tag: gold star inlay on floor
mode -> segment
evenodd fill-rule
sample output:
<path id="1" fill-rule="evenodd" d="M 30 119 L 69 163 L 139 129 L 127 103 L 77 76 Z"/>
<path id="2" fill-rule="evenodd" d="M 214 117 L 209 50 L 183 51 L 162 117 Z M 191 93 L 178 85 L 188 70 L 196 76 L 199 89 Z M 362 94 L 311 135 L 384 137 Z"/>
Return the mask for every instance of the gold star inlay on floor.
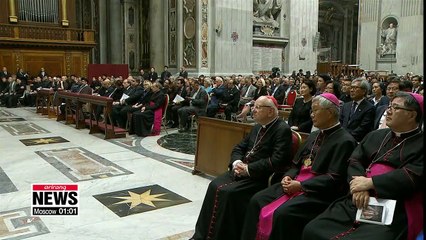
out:
<path id="1" fill-rule="evenodd" d="M 141 204 L 144 204 L 152 207 L 156 207 L 153 202 L 158 201 L 172 201 L 168 199 L 158 198 L 160 197 L 167 194 L 168 193 L 156 194 L 151 195 L 151 189 L 150 189 L 141 194 L 133 193 L 135 192 L 128 191 L 129 195 L 130 196 L 122 197 L 115 197 L 113 198 L 124 199 L 123 201 L 115 203 L 116 204 L 131 203 L 130 209 L 131 209 Z"/>
<path id="2" fill-rule="evenodd" d="M 157 210 L 162 208 L 169 207 L 190 202 L 191 201 L 169 190 L 158 185 L 152 185 L 128 189 L 96 195 L 92 196 L 120 217 L 125 217 L 130 215 L 142 213 L 144 212 Z"/>
<path id="3" fill-rule="evenodd" d="M 47 144 L 51 144 L 68 142 L 68 140 L 64 139 L 65 138 L 54 136 L 56 137 L 33 138 L 31 139 L 22 139 L 20 140 L 24 145 L 29 146 Z"/>
<path id="4" fill-rule="evenodd" d="M 38 144 L 46 144 L 58 142 L 57 141 L 56 139 L 48 138 L 41 138 L 39 139 L 32 140 L 33 143 Z"/>

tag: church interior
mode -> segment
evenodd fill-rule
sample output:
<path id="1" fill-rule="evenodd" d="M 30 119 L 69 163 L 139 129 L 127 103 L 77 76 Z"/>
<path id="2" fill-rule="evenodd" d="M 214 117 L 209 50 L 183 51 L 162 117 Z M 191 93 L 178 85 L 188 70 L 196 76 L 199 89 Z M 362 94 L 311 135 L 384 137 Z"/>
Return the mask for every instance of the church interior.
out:
<path id="1" fill-rule="evenodd" d="M 236 81 L 243 86 L 243 79 L 249 79 L 254 84 L 264 77 L 263 86 L 269 87 L 269 95 L 274 95 L 272 75 L 278 73 L 279 81 L 292 84 L 279 103 L 284 106 L 279 112 L 280 117 L 287 121 L 295 99 L 290 100 L 291 93 L 301 98 L 299 76 L 309 79 L 323 73 L 335 79 L 353 79 L 360 76 L 385 82 L 395 76 L 411 81 L 417 78 L 420 85 L 411 87 L 423 95 L 423 30 L 423 1 L 411 0 L 376 1 L 364 0 L 257 0 L 250 1 L 207 0 L 1 0 L 0 5 L 0 79 L 0 211 L 0 239 L 30 239 L 39 240 L 62 239 L 103 240 L 131 239 L 176 240 L 191 239 L 209 182 L 216 176 L 227 171 L 232 148 L 251 131 L 254 123 L 253 117 L 239 121 L 237 114 L 244 106 L 228 115 L 225 105 L 210 117 L 189 116 L 186 126 L 176 125 L 177 114 L 168 109 L 177 100 L 167 93 L 167 103 L 161 102 L 162 116 L 153 115 L 153 134 L 138 136 L 130 126 L 136 114 L 125 113 L 125 124 L 115 124 L 114 108 L 127 100 L 121 95 L 117 98 L 97 92 L 108 78 L 107 89 L 117 82 L 143 86 L 147 80 L 153 92 L 158 81 L 165 88 L 182 80 L 189 90 L 212 88 L 221 81 L 227 86 Z M 34 184 L 55 185 L 69 184 L 78 186 L 77 214 L 62 211 L 55 216 L 34 215 L 35 199 Z M 89 97 L 84 97 L 83 86 L 91 87 Z M 300 132 L 300 142 L 310 134 Z M 71 90 L 75 80 L 79 89 Z M 14 84 L 20 87 L 10 91 Z"/>

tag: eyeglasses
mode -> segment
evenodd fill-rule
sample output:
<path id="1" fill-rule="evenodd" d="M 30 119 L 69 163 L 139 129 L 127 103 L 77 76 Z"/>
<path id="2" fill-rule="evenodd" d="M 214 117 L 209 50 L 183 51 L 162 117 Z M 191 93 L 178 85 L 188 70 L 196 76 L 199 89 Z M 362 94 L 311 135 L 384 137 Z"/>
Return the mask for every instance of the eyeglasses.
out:
<path id="1" fill-rule="evenodd" d="M 270 108 L 272 106 L 262 105 L 256 105 L 252 106 L 252 108 L 258 110 L 262 108 L 262 107 L 266 107 Z"/>
<path id="2" fill-rule="evenodd" d="M 358 86 L 350 86 L 351 89 L 362 89 L 362 87 Z"/>
<path id="3" fill-rule="evenodd" d="M 388 91 L 393 90 L 393 91 L 397 91 L 400 89 L 397 87 L 387 87 L 387 89 Z"/>
<path id="4" fill-rule="evenodd" d="M 389 105 L 387 108 L 387 110 L 393 110 L 391 111 L 399 110 L 414 111 L 416 110 L 412 109 L 396 105 Z"/>

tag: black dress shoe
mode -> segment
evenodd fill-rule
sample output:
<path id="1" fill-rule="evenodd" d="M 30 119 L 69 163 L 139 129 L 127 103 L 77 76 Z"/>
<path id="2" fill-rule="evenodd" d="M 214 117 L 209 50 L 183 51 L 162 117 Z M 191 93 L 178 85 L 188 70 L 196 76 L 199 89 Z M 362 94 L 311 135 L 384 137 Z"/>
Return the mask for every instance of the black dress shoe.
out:
<path id="1" fill-rule="evenodd" d="M 169 128 L 177 128 L 179 125 L 178 124 L 174 124 Z"/>

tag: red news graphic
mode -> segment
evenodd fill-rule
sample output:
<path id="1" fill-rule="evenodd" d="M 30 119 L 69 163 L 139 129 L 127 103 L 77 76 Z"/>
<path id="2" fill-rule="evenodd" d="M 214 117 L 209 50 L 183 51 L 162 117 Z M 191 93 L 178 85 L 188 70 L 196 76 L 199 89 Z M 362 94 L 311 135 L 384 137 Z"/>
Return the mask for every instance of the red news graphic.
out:
<path id="1" fill-rule="evenodd" d="M 57 184 L 49 183 L 44 184 L 38 183 L 40 184 L 32 184 L 31 212 L 33 216 L 74 216 L 78 215 L 79 201 L 79 197 L 78 184 Z"/>

